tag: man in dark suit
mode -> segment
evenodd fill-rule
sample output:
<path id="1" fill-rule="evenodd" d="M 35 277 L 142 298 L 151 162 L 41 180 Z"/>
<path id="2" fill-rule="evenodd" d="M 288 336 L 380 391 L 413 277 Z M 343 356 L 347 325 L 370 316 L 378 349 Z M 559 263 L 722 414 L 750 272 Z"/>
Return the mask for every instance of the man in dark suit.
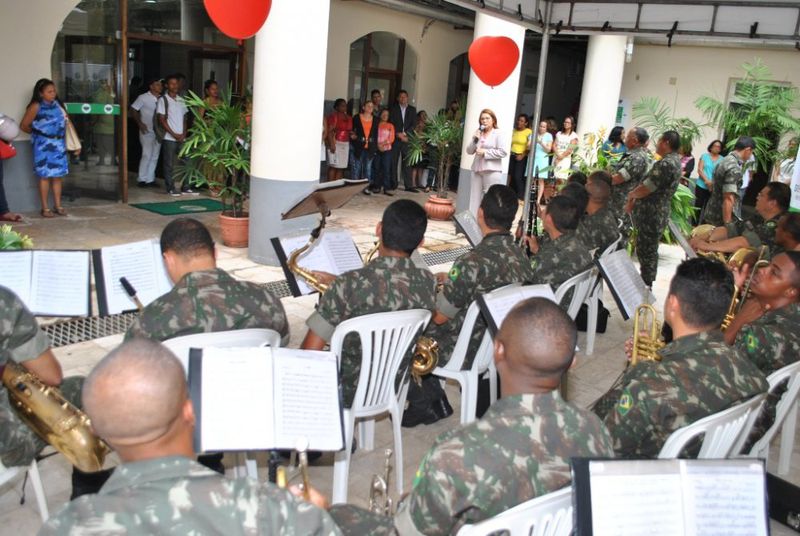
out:
<path id="1" fill-rule="evenodd" d="M 406 191 L 415 192 L 419 191 L 414 186 L 412 181 L 409 167 L 406 160 L 409 149 L 408 140 L 408 134 L 413 132 L 416 122 L 417 111 L 414 106 L 409 105 L 409 97 L 407 91 L 401 89 L 398 94 L 397 101 L 390 109 L 390 121 L 393 125 L 395 129 L 395 142 L 392 148 L 392 187 L 396 188 L 399 182 L 397 174 L 398 164 L 398 160 L 402 159 L 402 163 L 403 181 Z"/>

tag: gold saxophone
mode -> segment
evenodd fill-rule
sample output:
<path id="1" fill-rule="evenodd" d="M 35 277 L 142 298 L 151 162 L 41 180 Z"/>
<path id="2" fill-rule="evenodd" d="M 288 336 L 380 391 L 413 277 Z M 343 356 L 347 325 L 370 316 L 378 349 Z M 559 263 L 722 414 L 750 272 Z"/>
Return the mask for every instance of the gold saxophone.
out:
<path id="1" fill-rule="evenodd" d="M 634 366 L 640 361 L 660 361 L 662 357 L 658 354 L 658 350 L 664 347 L 665 343 L 661 337 L 661 328 L 660 324 L 657 320 L 657 314 L 655 309 L 652 305 L 646 304 L 642 304 L 637 307 L 634 319 L 634 324 L 633 345 L 631 358 L 629 366 Z"/>
<path id="2" fill-rule="evenodd" d="M 17 363 L 10 361 L 5 365 L 1 381 L 8 391 L 9 400 L 20 419 L 40 437 L 61 453 L 78 469 L 85 472 L 96 472 L 103 468 L 105 457 L 110 450 L 106 444 L 93 433 L 89 419 L 86 414 L 66 400 L 58 389 L 45 384 L 31 372 Z"/>
<path id="3" fill-rule="evenodd" d="M 328 285 L 320 281 L 313 273 L 313 272 L 302 267 L 297 262 L 299 257 L 309 249 L 319 237 L 326 224 L 326 217 L 325 212 L 321 210 L 322 215 L 319 225 L 311 231 L 309 241 L 303 246 L 293 251 L 290 255 L 287 261 L 287 267 L 294 273 L 306 281 L 308 285 L 317 291 L 321 294 L 325 293 L 328 289 Z"/>
<path id="4" fill-rule="evenodd" d="M 389 493 L 389 476 L 391 468 L 391 458 L 393 451 L 390 449 L 385 449 L 385 457 L 384 476 L 374 474 L 370 486 L 369 493 L 368 510 L 376 514 L 387 516 L 393 515 L 393 502 Z"/>

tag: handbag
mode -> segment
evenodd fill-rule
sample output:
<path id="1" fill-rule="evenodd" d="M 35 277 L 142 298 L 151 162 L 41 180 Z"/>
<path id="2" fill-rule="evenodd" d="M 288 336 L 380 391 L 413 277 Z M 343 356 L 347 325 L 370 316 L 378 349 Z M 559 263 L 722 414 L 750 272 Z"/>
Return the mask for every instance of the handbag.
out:
<path id="1" fill-rule="evenodd" d="M 62 107 L 62 111 L 65 121 L 65 140 L 66 150 L 69 152 L 79 152 L 82 148 L 80 138 L 66 111 Z"/>
<path id="2" fill-rule="evenodd" d="M 9 159 L 16 156 L 17 152 L 15 148 L 11 143 L 0 140 L 0 160 L 4 160 Z"/>

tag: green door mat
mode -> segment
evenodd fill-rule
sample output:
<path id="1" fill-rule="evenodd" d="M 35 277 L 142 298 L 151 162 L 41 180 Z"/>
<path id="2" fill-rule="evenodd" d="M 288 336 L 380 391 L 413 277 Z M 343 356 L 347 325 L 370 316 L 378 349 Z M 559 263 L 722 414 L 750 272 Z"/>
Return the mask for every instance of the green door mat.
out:
<path id="1" fill-rule="evenodd" d="M 193 213 L 223 211 L 223 206 L 221 202 L 213 199 L 195 199 L 193 200 L 177 201 L 171 202 L 143 203 L 131 204 L 131 206 L 142 209 L 162 215 L 168 215 L 189 214 Z"/>

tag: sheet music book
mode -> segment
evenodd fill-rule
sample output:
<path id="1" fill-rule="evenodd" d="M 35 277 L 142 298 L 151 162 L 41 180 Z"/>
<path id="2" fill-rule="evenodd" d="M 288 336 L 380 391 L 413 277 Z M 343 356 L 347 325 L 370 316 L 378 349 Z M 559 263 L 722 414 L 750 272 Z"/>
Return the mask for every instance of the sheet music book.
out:
<path id="1" fill-rule="evenodd" d="M 294 449 L 300 439 L 308 440 L 309 450 L 326 451 L 338 451 L 344 447 L 343 417 L 338 384 L 338 365 L 334 353 L 269 347 L 247 348 L 191 348 L 189 360 L 189 389 L 196 416 L 194 442 L 196 452 L 284 449 Z"/>
<path id="2" fill-rule="evenodd" d="M 625 320 L 633 317 L 638 306 L 645 303 L 651 304 L 655 301 L 655 297 L 645 284 L 639 272 L 625 249 L 621 249 L 603 258 L 599 258 L 594 261 L 599 268 L 601 274 L 607 283 L 622 315 Z"/>
<path id="3" fill-rule="evenodd" d="M 325 229 L 309 250 L 302 254 L 297 261 L 299 265 L 308 270 L 324 271 L 338 276 L 345 272 L 363 267 L 363 261 L 349 231 L 345 229 Z M 305 245 L 309 239 L 309 234 L 302 234 L 270 239 L 283 269 L 287 282 L 294 297 L 311 294 L 316 291 L 299 278 L 288 268 L 287 261 L 293 251 Z"/>
<path id="4" fill-rule="evenodd" d="M 464 234 L 470 244 L 473 248 L 479 244 L 483 239 L 483 235 L 476 219 L 469 210 L 465 210 L 454 215 L 454 223 L 458 232 Z"/>
<path id="5" fill-rule="evenodd" d="M 691 246 L 688 241 L 679 228 L 670 218 L 668 221 L 668 226 L 672 235 L 684 251 L 687 259 L 697 258 L 697 254 Z"/>
<path id="6" fill-rule="evenodd" d="M 576 535 L 581 536 L 638 536 L 644 534 L 659 536 L 696 536 L 715 535 L 738 536 L 768 536 L 768 513 L 764 461 L 755 459 L 699 460 L 605 460 L 573 459 L 573 482 L 576 524 Z"/>
<path id="7" fill-rule="evenodd" d="M 169 278 L 164 264 L 159 242 L 154 239 L 106 247 L 92 251 L 98 302 L 101 317 L 137 309 L 136 306 L 120 284 L 120 278 L 125 277 L 133 286 L 137 292 L 137 296 L 143 305 L 147 305 L 170 290 L 173 286 Z"/>
<path id="8" fill-rule="evenodd" d="M 0 251 L 0 284 L 15 292 L 33 314 L 45 316 L 88 316 L 91 310 L 89 251 L 47 250 Z"/>
<path id="9" fill-rule="evenodd" d="M 550 286 L 546 284 L 540 285 L 529 285 L 525 286 L 513 285 L 481 295 L 478 299 L 479 307 L 492 336 L 496 335 L 503 321 L 513 307 L 519 302 L 532 297 L 543 297 L 555 302 L 555 296 Z"/>

